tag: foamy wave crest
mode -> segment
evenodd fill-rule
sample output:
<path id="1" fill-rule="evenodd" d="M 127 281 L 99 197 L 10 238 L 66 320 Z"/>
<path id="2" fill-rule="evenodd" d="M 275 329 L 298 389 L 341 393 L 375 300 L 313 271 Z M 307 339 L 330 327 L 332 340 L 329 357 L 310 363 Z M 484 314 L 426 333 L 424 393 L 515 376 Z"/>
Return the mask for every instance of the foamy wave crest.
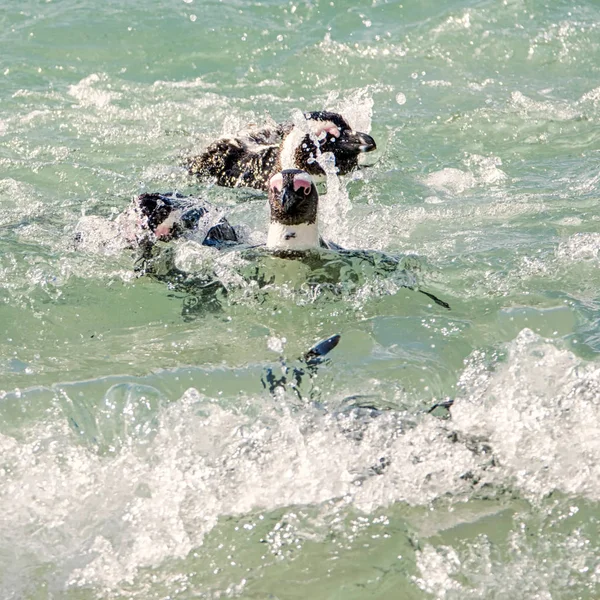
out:
<path id="1" fill-rule="evenodd" d="M 167 398 L 149 385 L 121 384 L 110 388 L 97 406 L 87 397 L 91 392 L 70 393 L 68 386 L 60 387 L 51 421 L 20 428 L 18 439 L 7 434 L 0 436 L 5 483 L 0 498 L 0 508 L 5 516 L 0 537 L 20 563 L 33 553 L 37 562 L 59 564 L 64 585 L 113 589 L 119 582 L 136 580 L 142 568 L 158 566 L 167 560 L 184 558 L 223 517 L 298 505 L 315 506 L 337 499 L 366 513 L 399 502 L 422 507 L 442 498 L 458 501 L 499 496 L 506 490 L 517 490 L 537 503 L 554 490 L 594 499 L 600 498 L 600 369 L 524 330 L 508 347 L 507 357 L 491 366 L 475 354 L 467 364 L 450 420 L 440 420 L 425 412 L 407 413 L 355 398 L 360 382 L 329 392 L 326 403 L 313 405 L 285 392 L 274 399 L 267 395 L 210 398 L 191 387 L 179 398 Z M 455 568 L 441 574 L 441 582 L 423 581 L 423 589 L 437 594 L 450 580 Z M 436 562 L 435 552 L 423 553 L 424 570 Z M 29 531 L 35 531 L 35 546 L 29 542 Z"/>
<path id="2" fill-rule="evenodd" d="M 44 214 L 45 208 L 44 203 L 39 199 L 34 187 L 29 184 L 10 178 L 5 179 L 0 179 L 0 206 L 2 210 L 0 212 L 0 225 L 4 226 L 25 221 L 30 218 Z"/>
<path id="3" fill-rule="evenodd" d="M 597 262 L 600 258 L 600 234 L 596 233 L 578 233 L 571 236 L 565 241 L 561 242 L 556 252 L 557 258 L 564 261 L 570 261 L 574 262 L 581 261 L 592 261 Z"/>
<path id="4" fill-rule="evenodd" d="M 440 600 L 478 600 L 482 598 L 517 598 L 525 600 L 550 600 L 557 597 L 558 590 L 569 591 L 565 597 L 576 598 L 592 598 L 600 580 L 600 573 L 598 549 L 590 538 L 578 527 L 569 534 L 554 531 L 545 523 L 572 519 L 578 512 L 578 506 L 572 506 L 566 512 L 556 508 L 554 516 L 546 521 L 533 517 L 518 516 L 513 523 L 514 528 L 500 544 L 484 535 L 454 547 L 444 545 L 436 548 L 429 544 L 417 552 L 417 565 L 420 575 L 413 579 L 419 588 Z M 536 532 L 532 541 L 532 531 Z"/>
<path id="5" fill-rule="evenodd" d="M 459 431 L 483 440 L 490 446 L 502 469 L 525 494 L 535 499 L 557 490 L 598 500 L 600 495 L 600 368 L 596 364 L 585 363 L 568 350 L 559 348 L 528 330 L 524 329 L 508 347 L 507 361 L 497 363 L 491 372 L 477 355 L 473 356 L 459 382 L 464 391 L 452 408 L 453 422 Z"/>
<path id="6" fill-rule="evenodd" d="M 93 106 L 99 109 L 103 109 L 109 106 L 113 100 L 120 98 L 121 94 L 116 92 L 99 89 L 95 85 L 99 83 L 104 84 L 108 81 L 108 77 L 105 73 L 100 75 L 95 73 L 86 77 L 76 84 L 69 87 L 69 94 L 79 101 L 82 106 Z"/>
<path id="7" fill-rule="evenodd" d="M 458 195 L 477 186 L 488 186 L 502 184 L 507 178 L 506 173 L 499 168 L 502 164 L 500 157 L 486 157 L 478 155 L 468 155 L 465 159 L 466 171 L 455 168 L 447 168 L 431 173 L 422 179 L 423 183 L 432 189 L 452 195 Z"/>
<path id="8" fill-rule="evenodd" d="M 374 102 L 372 95 L 372 91 L 369 86 L 357 89 L 353 92 L 346 95 L 343 99 L 339 99 L 337 93 L 331 93 L 326 105 L 331 106 L 330 110 L 337 112 L 343 115 L 354 130 L 369 133 L 371 130 L 371 124 Z"/>
<path id="9" fill-rule="evenodd" d="M 518 90 L 511 93 L 511 103 L 513 107 L 524 115 L 533 116 L 539 116 L 545 119 L 551 119 L 561 121 L 566 121 L 581 118 L 581 112 L 568 102 L 550 101 L 536 101 L 526 96 Z"/>
<path id="10" fill-rule="evenodd" d="M 160 396 L 147 386 L 127 386 L 127 390 L 110 388 L 99 408 L 92 409 L 79 394 L 71 399 L 64 390 L 60 402 L 67 418 L 21 430 L 19 440 L 4 434 L 0 439 L 6 481 L 0 499 L 5 525 L 0 527 L 1 536 L 19 562 L 34 553 L 36 562 L 59 564 L 64 585 L 111 588 L 123 581 L 133 581 L 141 568 L 156 566 L 168 559 L 181 558 L 202 544 L 204 535 L 214 527 L 220 517 L 295 505 L 318 505 L 329 500 L 343 498 L 365 511 L 397 501 L 420 505 L 448 493 L 467 493 L 471 483 L 459 476 L 477 468 L 478 459 L 468 448 L 451 440 L 438 421 L 428 416 L 419 424 L 403 414 L 345 403 L 330 413 L 311 407 L 299 408 L 283 396 L 272 404 L 264 397 L 238 403 L 239 409 L 226 408 L 191 388 L 178 401 L 160 405 Z M 32 546 L 26 531 L 36 531 L 36 543 Z"/>

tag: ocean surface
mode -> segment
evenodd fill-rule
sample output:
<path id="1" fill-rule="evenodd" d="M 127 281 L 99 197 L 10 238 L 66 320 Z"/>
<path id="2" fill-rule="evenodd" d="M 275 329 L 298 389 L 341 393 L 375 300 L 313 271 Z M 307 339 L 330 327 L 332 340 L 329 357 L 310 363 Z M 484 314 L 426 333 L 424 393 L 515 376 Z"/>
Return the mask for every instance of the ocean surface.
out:
<path id="1" fill-rule="evenodd" d="M 1 3 L 0 18 L 0 596 L 3 600 L 364 599 L 598 600 L 600 593 L 600 3 L 593 0 L 366 0 L 103 0 L 24 0 Z M 330 173 L 321 204 L 324 236 L 348 248 L 373 250 L 398 258 L 403 270 L 390 273 L 371 263 L 335 262 L 333 267 L 206 248 L 193 239 L 171 243 L 172 257 L 183 270 L 211 273 L 221 283 L 215 293 L 181 288 L 134 272 L 135 254 L 114 243 L 114 220 L 141 191 L 194 193 L 210 201 L 254 244 L 266 240 L 266 199 L 258 192 L 220 188 L 188 176 L 181 163 L 215 139 L 247 127 L 297 118 L 301 110 L 338 110 L 359 130 L 371 133 L 379 147 L 367 166 L 339 180 Z M 313 374 L 299 359 L 314 343 L 337 333 L 342 340 Z M 407 278 L 451 305 L 448 310 L 406 286 Z M 285 379 L 289 382 L 269 391 L 268 379 Z M 76 232 L 84 229 L 87 244 L 75 245 Z M 293 370 L 304 372 L 298 387 L 291 384 Z"/>

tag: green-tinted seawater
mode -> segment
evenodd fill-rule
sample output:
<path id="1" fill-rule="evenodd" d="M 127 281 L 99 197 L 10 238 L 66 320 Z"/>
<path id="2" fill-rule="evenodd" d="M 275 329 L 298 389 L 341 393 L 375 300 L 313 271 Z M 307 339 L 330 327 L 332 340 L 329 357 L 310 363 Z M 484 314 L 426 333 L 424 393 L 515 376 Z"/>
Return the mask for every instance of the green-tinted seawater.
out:
<path id="1" fill-rule="evenodd" d="M 27 0 L 0 6 L 0 513 L 0 597 L 12 600 L 170 599 L 225 598 L 594 600 L 600 596 L 600 208 L 600 6 L 595 2 L 509 0 L 396 2 L 189 0 L 149 1 Z M 200 195 L 217 205 L 255 244 L 265 240 L 267 212 L 260 193 L 223 189 L 188 177 L 181 162 L 221 135 L 319 108 L 343 112 L 356 129 L 371 132 L 379 145 L 372 165 L 329 185 L 321 204 L 324 235 L 349 248 L 371 249 L 397 256 L 422 288 L 450 303 L 449 311 L 408 287 L 403 272 L 383 275 L 363 264 L 326 266 L 208 249 L 190 241 L 172 244 L 179 267 L 218 274 L 224 290 L 212 296 L 135 275 L 133 253 L 111 246 L 111 222 L 140 191 L 177 191 Z M 272 395 L 262 386 L 268 372 L 280 378 L 313 343 L 336 332 L 342 340 L 315 378 Z M 75 245 L 75 233 L 83 227 L 89 233 L 85 247 Z M 428 408 L 454 398 L 452 409 Z"/>

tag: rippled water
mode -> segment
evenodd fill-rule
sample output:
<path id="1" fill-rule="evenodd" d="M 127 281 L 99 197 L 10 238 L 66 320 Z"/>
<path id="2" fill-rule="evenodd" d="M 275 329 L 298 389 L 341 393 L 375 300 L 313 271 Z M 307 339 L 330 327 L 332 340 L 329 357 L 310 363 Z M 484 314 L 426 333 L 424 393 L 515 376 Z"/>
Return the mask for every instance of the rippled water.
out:
<path id="1" fill-rule="evenodd" d="M 597 599 L 600 592 L 600 226 L 598 158 L 600 147 L 600 7 L 594 2 L 487 0 L 373 2 L 194 0 L 107 2 L 27 0 L 1 8 L 0 201 L 0 512 L 0 597 L 10 599 L 372 598 L 385 599 Z M 358 130 L 369 131 L 379 143 L 375 164 L 339 181 L 330 178 L 320 207 L 325 236 L 349 248 L 370 249 L 398 257 L 400 269 L 390 272 L 327 254 L 321 264 L 235 251 L 220 253 L 190 240 L 172 243 L 172 258 L 180 268 L 218 278 L 215 294 L 135 275 L 133 254 L 115 242 L 111 222 L 142 190 L 195 193 L 220 206 L 249 242 L 265 241 L 265 200 L 259 193 L 219 188 L 188 178 L 181 161 L 214 139 L 254 123 L 293 118 L 299 110 L 341 110 Z M 336 332 L 342 339 L 315 377 L 305 375 L 297 388 L 290 383 L 292 370 L 308 371 L 300 358 L 313 343 Z M 448 311 L 412 289 L 414 281 L 452 306 Z M 74 233 L 85 226 L 91 234 L 85 247 L 75 248 Z M 271 393 L 263 386 L 269 375 L 289 380 Z"/>

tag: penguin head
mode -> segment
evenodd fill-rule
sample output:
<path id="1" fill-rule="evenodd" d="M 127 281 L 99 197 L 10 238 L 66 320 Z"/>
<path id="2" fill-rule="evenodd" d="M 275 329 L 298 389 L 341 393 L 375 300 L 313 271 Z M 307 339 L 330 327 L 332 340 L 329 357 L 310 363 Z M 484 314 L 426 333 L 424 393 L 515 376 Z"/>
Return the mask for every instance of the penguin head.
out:
<path id="1" fill-rule="evenodd" d="M 309 132 L 305 129 L 299 134 L 300 128 L 296 125 L 284 141 L 282 152 L 282 167 L 288 167 L 292 165 L 314 175 L 323 176 L 324 172 L 318 161 L 318 157 L 324 153 L 331 152 L 335 158 L 336 169 L 339 174 L 346 174 L 358 166 L 358 159 L 361 154 L 375 150 L 376 144 L 373 138 L 366 133 L 354 131 L 341 114 L 324 111 L 304 113 Z"/>
<path id="2" fill-rule="evenodd" d="M 206 212 L 204 207 L 190 205 L 190 201 L 180 194 L 168 193 L 164 194 L 156 193 L 144 193 L 137 198 L 136 207 L 139 213 L 145 220 L 146 227 L 155 234 L 156 238 L 167 241 L 181 237 L 185 232 L 196 228 Z"/>
<path id="3" fill-rule="evenodd" d="M 154 232 L 160 223 L 164 222 L 169 216 L 174 208 L 169 198 L 161 194 L 151 193 L 145 193 L 138 196 L 136 203 L 136 207 L 142 217 L 145 218 L 147 227 Z"/>
<path id="4" fill-rule="evenodd" d="M 270 177 L 268 194 L 271 217 L 271 222 L 276 222 L 284 225 L 315 224 L 317 219 L 318 193 L 315 185 L 311 177 L 307 172 L 297 169 L 286 169 Z"/>

